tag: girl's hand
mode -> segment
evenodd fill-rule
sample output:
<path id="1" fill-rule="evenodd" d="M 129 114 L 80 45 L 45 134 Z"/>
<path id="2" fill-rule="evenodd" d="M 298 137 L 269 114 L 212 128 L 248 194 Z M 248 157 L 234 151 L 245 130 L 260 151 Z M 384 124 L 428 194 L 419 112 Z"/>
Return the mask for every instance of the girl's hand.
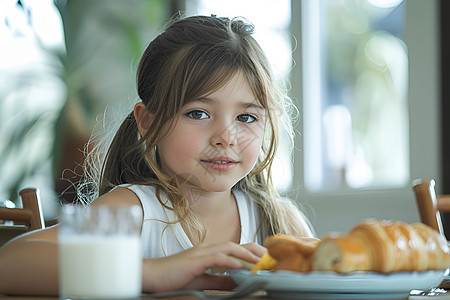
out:
<path id="1" fill-rule="evenodd" d="M 245 248 L 256 255 L 260 258 L 267 252 L 267 249 L 264 247 L 258 244 L 254 243 L 250 243 L 248 244 L 242 244 L 241 246 Z"/>
<path id="2" fill-rule="evenodd" d="M 175 255 L 163 258 L 151 259 L 145 259 L 143 267 L 143 292 L 160 292 L 184 288 L 197 289 L 232 289 L 235 285 L 230 276 L 205 274 L 206 270 L 213 267 L 223 267 L 229 269 L 239 269 L 243 266 L 239 259 L 252 263 L 256 263 L 265 252 L 265 248 L 256 244 L 248 244 L 243 246 L 230 242 L 211 245 L 200 245 Z"/>

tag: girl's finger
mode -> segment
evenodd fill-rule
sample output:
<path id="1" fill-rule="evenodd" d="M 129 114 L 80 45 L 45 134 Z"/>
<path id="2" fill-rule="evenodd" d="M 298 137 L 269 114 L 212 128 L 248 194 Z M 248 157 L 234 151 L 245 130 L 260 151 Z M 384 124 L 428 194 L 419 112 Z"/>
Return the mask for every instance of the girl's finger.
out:
<path id="1" fill-rule="evenodd" d="M 204 245 L 198 246 L 186 251 L 192 251 L 192 254 L 203 257 L 220 253 L 247 261 L 252 262 L 256 262 L 260 259 L 259 252 L 261 251 L 253 250 L 257 253 L 255 253 L 249 249 L 253 248 L 250 246 L 242 246 L 235 243 L 229 242 L 217 244 L 209 245 Z"/>
<path id="2" fill-rule="evenodd" d="M 227 243 L 227 247 L 228 251 L 224 253 L 232 257 L 252 263 L 256 263 L 260 258 L 266 251 L 265 248 L 260 246 L 256 244 L 252 244 L 240 245 L 233 243 Z"/>
<path id="3" fill-rule="evenodd" d="M 259 257 L 260 257 L 266 253 L 268 249 L 258 244 L 254 243 L 250 243 L 248 244 L 241 245 L 251 252 Z"/>

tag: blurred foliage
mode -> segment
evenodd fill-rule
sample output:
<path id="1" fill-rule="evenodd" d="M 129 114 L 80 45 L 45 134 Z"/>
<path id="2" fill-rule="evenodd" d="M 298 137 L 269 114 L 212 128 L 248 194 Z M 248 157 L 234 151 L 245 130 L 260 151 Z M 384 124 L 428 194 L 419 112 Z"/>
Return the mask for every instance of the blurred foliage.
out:
<path id="1" fill-rule="evenodd" d="M 97 117 L 102 115 L 106 107 L 121 103 L 134 103 L 137 98 L 134 79 L 135 67 L 143 49 L 168 19 L 170 15 L 166 1 L 161 0 L 143 1 L 102 1 L 77 0 L 77 1 L 55 2 L 63 19 L 66 49 L 66 55 L 63 63 L 65 72 L 64 77 L 68 90 L 65 106 L 56 124 L 56 141 L 54 151 L 54 163 L 55 178 L 64 172 L 64 180 L 58 182 L 56 188 L 59 193 L 64 193 L 66 201 L 71 201 L 74 190 L 72 183 L 77 181 L 81 169 L 72 163 L 74 161 L 78 164 L 82 163 L 83 157 L 82 150 L 97 122 Z M 67 143 L 71 143 L 72 154 L 67 160 Z M 70 135 L 70 141 L 64 140 Z"/>
<path id="2" fill-rule="evenodd" d="M 74 195 L 70 191 L 80 170 L 77 166 L 81 164 L 84 156 L 83 149 L 98 121 L 107 106 L 131 107 L 137 99 L 135 88 L 135 72 L 139 58 L 146 45 L 177 10 L 183 10 L 183 1 L 145 0 L 95 0 L 84 0 L 70 1 L 56 0 L 55 5 L 60 13 L 63 25 L 66 53 L 41 47 L 48 57 L 46 69 L 53 77 L 48 79 L 65 86 L 66 93 L 54 101 L 53 108 L 46 112 L 44 108 L 53 100 L 33 94 L 29 86 L 31 82 L 43 77 L 42 73 L 26 71 L 16 74 L 5 73 L 0 75 L 18 78 L 14 85 L 0 89 L 1 122 L 0 137 L 2 141 L 0 148 L 0 175 L 10 179 L 9 183 L 1 182 L 0 193 L 13 201 L 17 200 L 18 191 L 30 182 L 29 178 L 34 176 L 53 177 L 54 187 L 61 201 L 72 201 Z M 36 110 L 35 114 L 25 113 L 16 118 L 17 106 L 12 105 L 11 95 L 21 90 L 27 98 L 33 99 L 34 107 L 43 107 L 42 111 Z M 25 2 L 19 0 L 14 3 L 20 8 L 31 29 L 33 29 L 33 10 L 28 7 Z M 28 139 L 32 135 L 37 138 L 45 136 L 48 149 L 31 144 Z M 4 166 L 12 160 L 20 163 L 12 174 L 7 174 L 9 169 Z M 51 161 L 52 170 L 42 170 L 42 166 L 47 159 Z M 4 22 L 6 23 L 14 16 L 6 16 Z M 39 44 L 39 37 L 35 35 L 33 39 Z M 20 109 L 27 110 L 26 101 Z M 40 155 L 30 155 L 30 153 L 40 153 Z"/>

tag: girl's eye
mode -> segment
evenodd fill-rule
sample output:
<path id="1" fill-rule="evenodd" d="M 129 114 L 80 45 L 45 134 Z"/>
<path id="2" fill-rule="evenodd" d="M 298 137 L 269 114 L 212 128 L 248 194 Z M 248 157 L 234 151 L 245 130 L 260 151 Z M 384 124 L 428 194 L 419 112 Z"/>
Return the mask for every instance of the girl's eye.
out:
<path id="1" fill-rule="evenodd" d="M 195 110 L 188 112 L 187 115 L 188 116 L 193 119 L 198 120 L 209 118 L 209 116 L 206 112 L 199 110 Z"/>
<path id="2" fill-rule="evenodd" d="M 242 114 L 238 116 L 237 115 L 236 120 L 237 120 L 241 122 L 248 123 L 252 123 L 256 121 L 257 119 L 256 117 L 250 114 Z"/>

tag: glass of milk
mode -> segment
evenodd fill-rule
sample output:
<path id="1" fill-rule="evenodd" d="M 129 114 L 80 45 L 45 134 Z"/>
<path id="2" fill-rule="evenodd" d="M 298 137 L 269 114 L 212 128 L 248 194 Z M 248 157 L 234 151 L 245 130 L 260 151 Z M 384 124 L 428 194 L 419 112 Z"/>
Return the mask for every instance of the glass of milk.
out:
<path id="1" fill-rule="evenodd" d="M 62 209 L 58 238 L 59 250 L 59 275 L 60 299 L 133 299 L 140 297 L 142 286 L 142 260 L 140 234 L 143 219 L 142 210 L 139 206 L 106 205 L 100 206 L 79 206 L 65 205 Z"/>

